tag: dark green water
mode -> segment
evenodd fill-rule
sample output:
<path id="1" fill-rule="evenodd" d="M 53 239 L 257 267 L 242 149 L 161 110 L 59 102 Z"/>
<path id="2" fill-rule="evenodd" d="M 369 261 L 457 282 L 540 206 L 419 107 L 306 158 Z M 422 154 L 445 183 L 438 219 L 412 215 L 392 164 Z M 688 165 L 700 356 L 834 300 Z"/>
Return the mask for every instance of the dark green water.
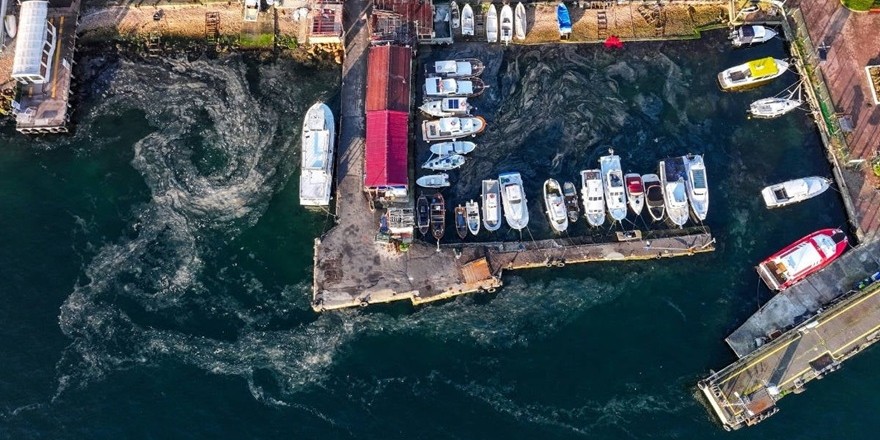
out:
<path id="1" fill-rule="evenodd" d="M 705 153 L 712 197 L 708 223 L 719 240 L 717 253 L 682 259 L 620 264 L 601 264 L 511 273 L 501 291 L 415 309 L 405 304 L 315 315 L 310 309 L 312 239 L 329 225 L 326 216 L 299 209 L 296 194 L 297 136 L 303 111 L 316 100 L 327 99 L 338 108 L 338 73 L 317 71 L 287 63 L 257 65 L 236 59 L 155 66 L 125 62 L 91 70 L 95 78 L 80 101 L 75 135 L 59 138 L 24 138 L 5 130 L 0 141 L 0 439 L 218 438 L 684 438 L 874 438 L 871 409 L 878 406 L 880 351 L 869 350 L 803 394 L 782 400 L 781 413 L 758 427 L 731 434 L 722 431 L 695 397 L 695 381 L 734 359 L 722 339 L 769 297 L 758 285 L 752 265 L 776 249 L 817 228 L 845 224 L 840 201 L 834 192 L 788 210 L 767 212 L 756 195 L 764 184 L 797 176 L 829 173 L 815 129 L 803 113 L 772 121 L 746 121 L 743 110 L 751 100 L 771 95 L 795 80 L 791 75 L 762 90 L 739 95 L 720 94 L 713 75 L 724 67 L 766 54 L 784 55 L 781 43 L 731 53 L 717 34 L 697 42 L 629 45 L 619 54 L 592 47 L 509 49 L 484 53 L 490 90 L 478 105 L 490 124 L 474 160 L 459 173 L 453 195 L 470 198 L 479 180 L 503 168 L 523 171 L 534 195 L 543 178 L 572 176 L 613 144 L 627 167 L 645 172 L 663 156 L 691 151 Z M 541 234 L 542 218 L 533 197 L 532 229 Z"/>

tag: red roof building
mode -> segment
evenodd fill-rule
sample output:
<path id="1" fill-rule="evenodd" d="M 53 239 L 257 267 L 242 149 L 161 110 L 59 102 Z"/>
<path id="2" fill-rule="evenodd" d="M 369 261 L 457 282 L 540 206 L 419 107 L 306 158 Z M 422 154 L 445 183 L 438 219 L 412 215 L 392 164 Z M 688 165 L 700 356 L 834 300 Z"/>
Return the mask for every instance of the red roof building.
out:
<path id="1" fill-rule="evenodd" d="M 408 143 L 409 139 L 408 126 L 408 111 L 400 111 L 384 110 L 382 111 L 368 111 L 366 117 L 366 136 L 364 186 L 366 190 L 372 190 L 395 193 L 404 195 L 408 186 Z"/>
<path id="2" fill-rule="evenodd" d="M 413 54 L 411 48 L 399 46 L 375 46 L 370 49 L 368 60 L 368 69 L 366 87 L 366 112 L 372 111 L 391 110 L 408 112 L 410 108 L 410 101 L 411 87 L 410 80 Z"/>
<path id="3" fill-rule="evenodd" d="M 374 0 L 370 23 L 371 40 L 375 43 L 415 44 L 419 39 L 429 39 L 433 37 L 433 21 L 434 9 L 432 0 Z"/>

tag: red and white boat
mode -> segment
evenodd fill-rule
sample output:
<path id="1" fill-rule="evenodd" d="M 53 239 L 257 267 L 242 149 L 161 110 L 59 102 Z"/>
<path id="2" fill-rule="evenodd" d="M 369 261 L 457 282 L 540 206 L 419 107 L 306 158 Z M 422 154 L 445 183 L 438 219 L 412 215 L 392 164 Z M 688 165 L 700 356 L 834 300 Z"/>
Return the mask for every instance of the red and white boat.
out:
<path id="1" fill-rule="evenodd" d="M 634 173 L 624 175 L 625 184 L 626 186 L 627 200 L 629 205 L 634 214 L 638 216 L 642 211 L 645 201 L 644 192 L 644 187 L 641 175 Z"/>
<path id="2" fill-rule="evenodd" d="M 806 236 L 783 249 L 759 264 L 756 268 L 759 275 L 772 290 L 783 291 L 808 276 L 821 270 L 845 252 L 848 246 L 848 238 L 842 230 L 829 228 L 817 231 Z"/>

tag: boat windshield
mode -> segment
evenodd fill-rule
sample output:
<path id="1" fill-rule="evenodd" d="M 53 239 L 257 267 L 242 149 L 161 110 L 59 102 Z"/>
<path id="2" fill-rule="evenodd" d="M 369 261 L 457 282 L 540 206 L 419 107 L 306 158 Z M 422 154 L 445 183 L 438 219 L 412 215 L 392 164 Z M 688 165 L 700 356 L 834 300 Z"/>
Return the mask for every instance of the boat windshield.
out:
<path id="1" fill-rule="evenodd" d="M 819 235 L 813 238 L 813 241 L 817 247 L 821 250 L 822 254 L 827 258 L 833 256 L 836 252 L 837 248 L 836 244 L 832 238 L 828 236 L 823 234 L 824 235 Z"/>
<path id="2" fill-rule="evenodd" d="M 623 187 L 623 183 L 621 178 L 619 174 L 616 172 L 610 172 L 608 175 L 608 179 L 610 186 L 615 188 L 619 188 Z"/>
<path id="3" fill-rule="evenodd" d="M 695 190 L 705 190 L 707 186 L 706 183 L 706 177 L 705 170 L 702 168 L 691 169 L 691 181 L 693 186 Z"/>
<path id="4" fill-rule="evenodd" d="M 785 277 L 790 278 L 800 273 L 821 263 L 822 257 L 816 247 L 809 242 L 806 242 L 799 245 L 794 249 L 785 255 L 781 256 L 779 259 L 786 269 Z"/>

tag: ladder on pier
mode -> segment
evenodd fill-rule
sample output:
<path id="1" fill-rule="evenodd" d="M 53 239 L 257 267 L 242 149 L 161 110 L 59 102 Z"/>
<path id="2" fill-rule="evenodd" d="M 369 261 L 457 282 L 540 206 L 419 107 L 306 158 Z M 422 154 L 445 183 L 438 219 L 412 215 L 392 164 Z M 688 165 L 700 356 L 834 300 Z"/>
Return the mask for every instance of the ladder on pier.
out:
<path id="1" fill-rule="evenodd" d="M 607 15 L 604 9 L 597 12 L 597 16 L 598 38 L 603 39 L 607 37 Z"/>
<path id="2" fill-rule="evenodd" d="M 220 16 L 219 12 L 207 12 L 205 15 L 205 34 L 207 43 L 215 44 L 218 42 L 220 33 Z"/>

